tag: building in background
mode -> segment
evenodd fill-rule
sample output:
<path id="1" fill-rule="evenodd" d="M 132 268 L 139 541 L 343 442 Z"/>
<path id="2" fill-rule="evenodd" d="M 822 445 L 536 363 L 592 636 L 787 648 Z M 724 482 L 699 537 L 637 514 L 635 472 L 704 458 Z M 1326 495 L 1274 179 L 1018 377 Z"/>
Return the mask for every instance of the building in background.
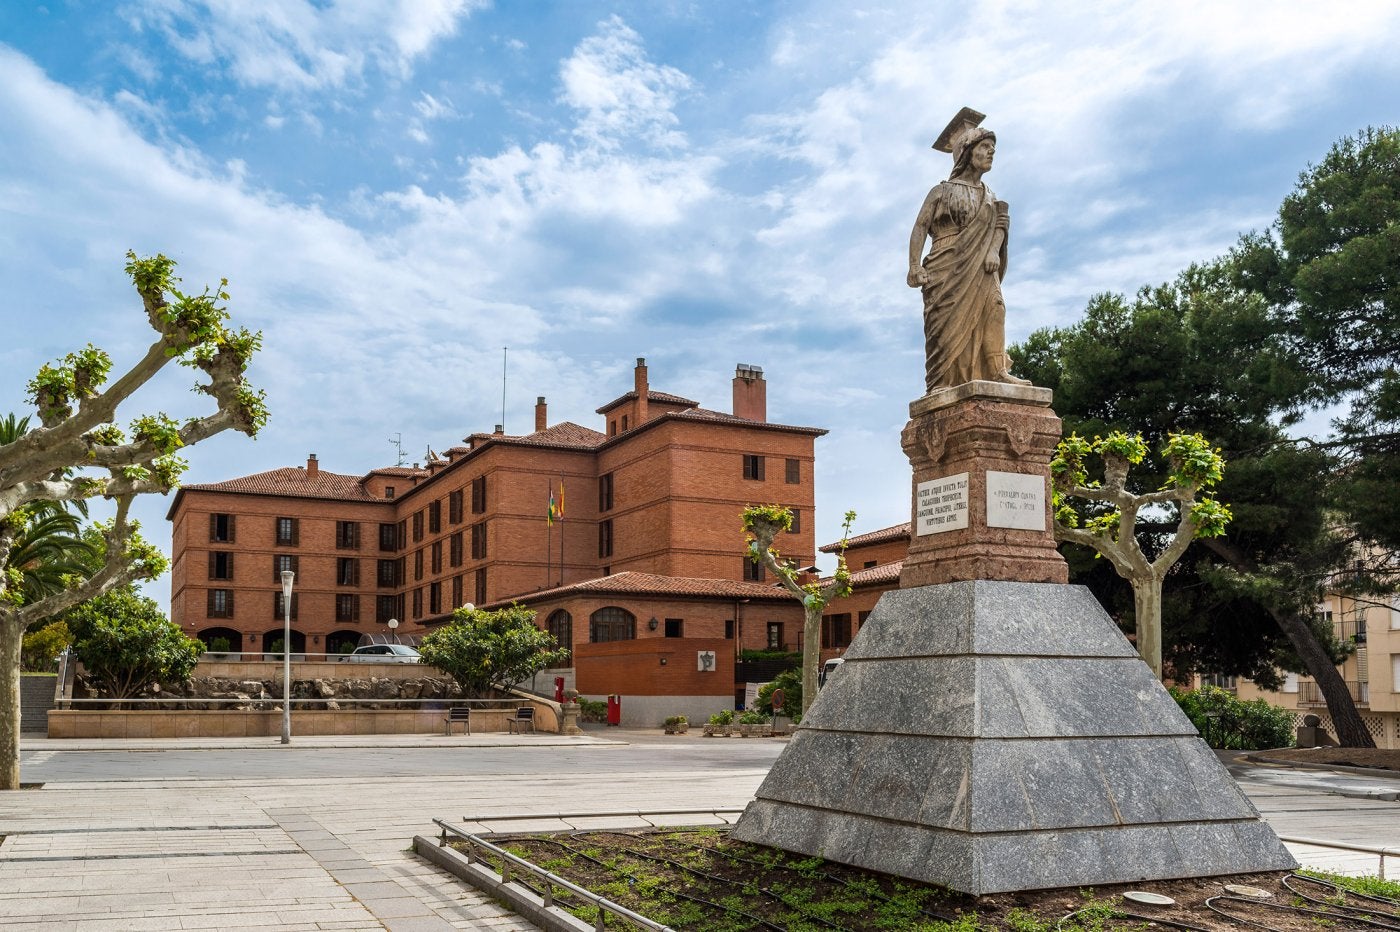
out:
<path id="1" fill-rule="evenodd" d="M 596 672 L 577 671 L 586 694 L 607 694 L 641 682 L 630 672 L 642 663 L 671 667 L 670 651 L 694 651 L 690 666 L 716 681 L 707 693 L 651 673 L 645 678 L 660 695 L 733 696 L 733 662 L 741 643 L 800 648 L 801 608 L 791 597 L 767 598 L 773 584 L 746 556 L 739 512 L 749 504 L 774 503 L 792 508 L 796 519 L 782 552 L 802 565 L 814 562 L 814 446 L 826 430 L 768 422 L 763 370 L 741 364 L 733 380 L 732 414 L 706 409 L 695 401 L 650 389 L 645 359 L 637 359 L 632 389 L 598 408 L 602 431 L 567 422 L 549 425 L 544 397 L 536 402 L 534 430 L 529 434 L 477 433 L 414 468 L 388 467 L 357 476 L 325 471 L 314 453 L 305 464 L 218 482 L 184 486 L 172 501 L 172 619 L 212 648 L 253 655 L 276 652 L 283 636 L 281 572 L 297 573 L 291 610 L 293 654 L 343 653 L 367 635 L 386 635 L 392 618 L 400 635 L 421 635 L 465 603 L 495 605 L 517 600 L 541 609 L 539 624 L 564 608 L 570 623 L 553 627 L 579 659 L 606 653 L 633 658 L 627 662 L 599 660 Z M 710 652 L 716 655 L 714 670 L 699 669 Z M 626 648 L 598 646 L 622 641 L 643 642 Z"/>

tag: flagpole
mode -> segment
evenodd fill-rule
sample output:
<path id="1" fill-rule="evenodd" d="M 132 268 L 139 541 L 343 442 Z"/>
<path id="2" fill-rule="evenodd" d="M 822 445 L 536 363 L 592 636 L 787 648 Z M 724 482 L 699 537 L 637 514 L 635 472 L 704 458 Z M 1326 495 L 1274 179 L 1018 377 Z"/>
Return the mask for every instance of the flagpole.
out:
<path id="1" fill-rule="evenodd" d="M 549 589 L 552 581 L 552 509 L 547 505 L 546 521 L 547 525 L 547 549 L 546 584 L 545 589 Z M 549 482 L 547 479 L 547 502 L 551 491 L 549 487 Z"/>
<path id="2" fill-rule="evenodd" d="M 563 586 L 564 564 L 564 532 L 561 522 L 560 561 L 560 568 L 559 585 Z M 560 492 L 559 518 L 562 520 L 564 516 L 563 506 L 564 504 L 564 488 L 562 474 L 559 478 Z"/>

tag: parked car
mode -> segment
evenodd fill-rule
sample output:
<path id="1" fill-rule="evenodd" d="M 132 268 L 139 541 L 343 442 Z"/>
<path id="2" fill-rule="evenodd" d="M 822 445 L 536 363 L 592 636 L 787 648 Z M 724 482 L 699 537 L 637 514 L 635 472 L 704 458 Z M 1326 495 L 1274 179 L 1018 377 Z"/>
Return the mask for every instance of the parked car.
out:
<path id="1" fill-rule="evenodd" d="M 819 672 L 819 680 L 818 685 L 819 689 L 825 686 L 830 677 L 845 661 L 841 658 L 834 658 L 826 661 Z"/>
<path id="2" fill-rule="evenodd" d="M 340 659 L 343 662 L 421 663 L 419 651 L 410 646 L 398 644 L 373 644 L 358 647 L 350 654 Z"/>

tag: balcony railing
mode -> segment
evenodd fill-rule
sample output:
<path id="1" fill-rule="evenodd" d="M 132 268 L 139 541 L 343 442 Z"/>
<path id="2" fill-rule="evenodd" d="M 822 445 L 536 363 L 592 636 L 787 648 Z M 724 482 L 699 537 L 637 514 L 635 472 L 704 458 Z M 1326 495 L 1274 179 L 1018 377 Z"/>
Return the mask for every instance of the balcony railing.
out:
<path id="1" fill-rule="evenodd" d="M 1326 706 L 1326 701 L 1317 683 L 1312 681 L 1299 681 L 1298 708 L 1322 707 Z M 1346 686 L 1351 697 L 1358 706 L 1369 707 L 1369 684 L 1365 682 L 1347 681 Z"/>
<path id="2" fill-rule="evenodd" d="M 1344 643 L 1354 639 L 1356 643 L 1366 643 L 1366 623 L 1364 619 L 1346 619 L 1336 623 L 1337 630 L 1339 639 Z"/>

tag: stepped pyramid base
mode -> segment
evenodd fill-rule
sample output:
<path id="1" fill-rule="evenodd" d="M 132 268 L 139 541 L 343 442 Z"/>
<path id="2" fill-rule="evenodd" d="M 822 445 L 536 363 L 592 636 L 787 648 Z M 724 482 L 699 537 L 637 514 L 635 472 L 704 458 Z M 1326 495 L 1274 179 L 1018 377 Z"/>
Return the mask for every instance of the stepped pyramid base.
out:
<path id="1" fill-rule="evenodd" d="M 826 686 L 731 834 L 743 840 L 937 884 L 975 895 L 1021 890 L 1290 869 L 1297 864 L 1100 606 L 1084 588 L 1052 584 L 970 581 L 895 591 L 883 596 Z"/>

